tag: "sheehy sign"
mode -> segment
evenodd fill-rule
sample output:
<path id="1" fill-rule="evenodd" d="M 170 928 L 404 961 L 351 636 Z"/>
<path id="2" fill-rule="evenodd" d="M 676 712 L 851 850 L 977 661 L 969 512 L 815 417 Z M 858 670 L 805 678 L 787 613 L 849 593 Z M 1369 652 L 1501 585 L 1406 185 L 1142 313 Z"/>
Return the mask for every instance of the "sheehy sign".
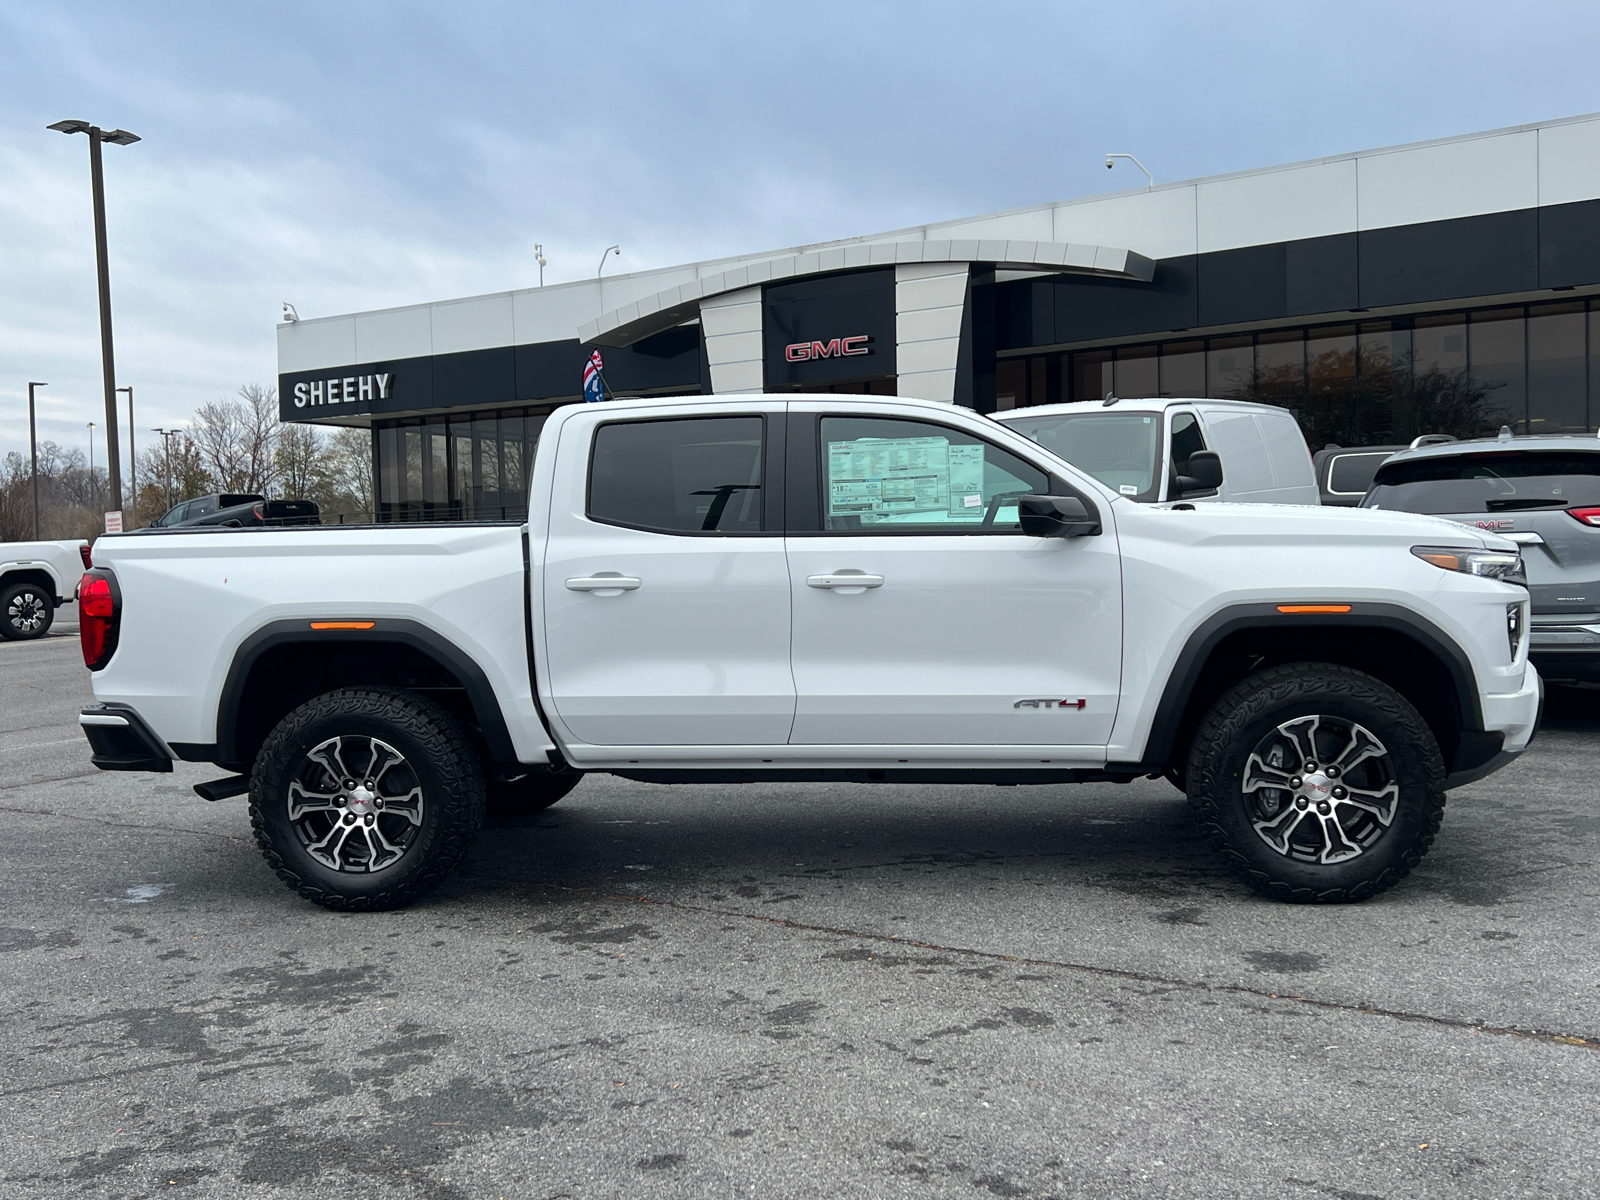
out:
<path id="1" fill-rule="evenodd" d="M 834 338 L 826 342 L 818 340 L 793 343 L 785 346 L 785 358 L 787 362 L 794 363 L 818 360 L 834 357 L 852 357 L 872 354 L 867 334 L 842 338 Z"/>
<path id="2" fill-rule="evenodd" d="M 293 401 L 296 408 L 389 399 L 394 377 L 392 372 L 303 382 L 294 385 Z"/>

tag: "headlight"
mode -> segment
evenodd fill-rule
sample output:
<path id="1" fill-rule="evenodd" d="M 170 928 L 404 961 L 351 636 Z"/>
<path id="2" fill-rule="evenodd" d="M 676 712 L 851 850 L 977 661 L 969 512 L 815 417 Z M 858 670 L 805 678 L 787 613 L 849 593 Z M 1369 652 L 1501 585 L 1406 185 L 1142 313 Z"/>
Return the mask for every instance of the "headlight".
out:
<path id="1" fill-rule="evenodd" d="M 1521 553 L 1516 551 L 1474 550 L 1455 547 L 1413 546 L 1411 553 L 1441 569 L 1496 579 L 1504 582 L 1527 586 L 1527 580 Z"/>

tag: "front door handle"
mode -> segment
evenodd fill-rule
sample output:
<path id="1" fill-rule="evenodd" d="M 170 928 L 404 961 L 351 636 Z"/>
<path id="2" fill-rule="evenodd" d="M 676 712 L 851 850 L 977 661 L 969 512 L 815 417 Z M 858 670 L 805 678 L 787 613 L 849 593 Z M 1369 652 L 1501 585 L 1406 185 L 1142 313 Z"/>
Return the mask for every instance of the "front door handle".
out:
<path id="1" fill-rule="evenodd" d="M 565 585 L 567 589 L 582 592 L 589 592 L 599 596 L 617 596 L 624 592 L 639 589 L 642 581 L 636 577 L 625 576 L 615 572 L 599 572 L 592 576 L 571 578 L 567 579 Z"/>
<path id="2" fill-rule="evenodd" d="M 864 593 L 867 589 L 882 587 L 885 581 L 883 576 L 852 569 L 844 569 L 833 573 L 808 576 L 807 583 L 809 587 L 830 590 L 847 595 Z"/>

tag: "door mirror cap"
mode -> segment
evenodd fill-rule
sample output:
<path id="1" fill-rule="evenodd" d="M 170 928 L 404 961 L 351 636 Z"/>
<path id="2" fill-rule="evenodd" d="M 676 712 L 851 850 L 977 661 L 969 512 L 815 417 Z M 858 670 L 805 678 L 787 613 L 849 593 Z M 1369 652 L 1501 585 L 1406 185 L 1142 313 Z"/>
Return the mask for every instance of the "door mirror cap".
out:
<path id="1" fill-rule="evenodd" d="M 1101 534 L 1101 523 L 1098 515 L 1076 496 L 1028 495 L 1019 498 L 1018 504 L 1020 525 L 1025 535 L 1039 537 L 1058 537 L 1067 538 Z"/>
<path id="2" fill-rule="evenodd" d="M 1219 455 L 1214 450 L 1195 451 L 1188 460 L 1188 474 L 1176 477 L 1179 494 L 1214 490 L 1220 487 L 1225 477 Z"/>

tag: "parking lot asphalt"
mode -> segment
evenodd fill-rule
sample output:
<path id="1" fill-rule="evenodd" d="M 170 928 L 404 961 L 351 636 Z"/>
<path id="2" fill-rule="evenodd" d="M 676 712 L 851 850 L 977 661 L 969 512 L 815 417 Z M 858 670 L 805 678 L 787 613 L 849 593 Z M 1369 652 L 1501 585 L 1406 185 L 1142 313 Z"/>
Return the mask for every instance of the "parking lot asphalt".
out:
<path id="1" fill-rule="evenodd" d="M 276 881 L 254 849 L 244 799 L 207 804 L 189 790 L 218 771 L 182 763 L 172 775 L 102 774 L 90 765 L 75 713 L 92 695 L 69 620 L 40 643 L 0 643 L 0 986 L 5 1196 L 834 1197 L 915 1196 L 1400 1198 L 1594 1195 L 1600 1100 L 1600 971 L 1596 970 L 1599 692 L 1552 688 L 1545 731 L 1518 764 L 1452 795 L 1437 848 L 1405 884 L 1365 905 L 1285 907 L 1235 885 L 1192 830 L 1182 797 L 1165 782 L 1070 787 L 656 786 L 593 777 L 546 814 L 492 822 L 456 877 L 420 905 L 393 914 L 336 915 L 305 904 Z"/>

